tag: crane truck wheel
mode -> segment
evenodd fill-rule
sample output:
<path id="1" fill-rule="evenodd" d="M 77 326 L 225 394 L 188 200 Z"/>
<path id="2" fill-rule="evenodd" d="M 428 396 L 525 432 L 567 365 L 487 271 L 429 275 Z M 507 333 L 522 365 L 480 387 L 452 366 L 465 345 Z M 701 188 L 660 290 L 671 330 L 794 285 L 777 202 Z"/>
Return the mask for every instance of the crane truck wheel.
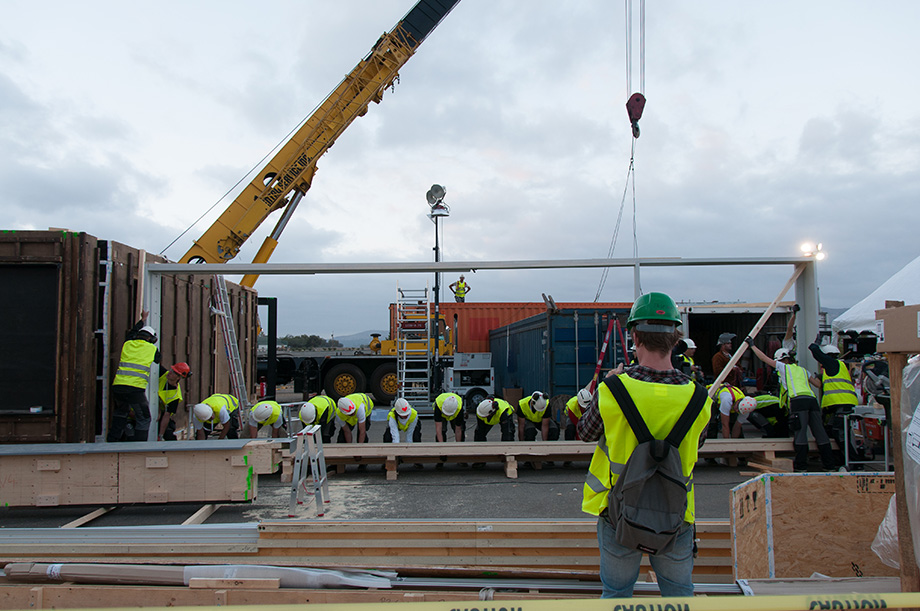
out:
<path id="1" fill-rule="evenodd" d="M 395 363 L 385 363 L 378 366 L 371 375 L 370 386 L 370 391 L 381 405 L 389 405 L 396 397 L 398 389 L 398 384 L 397 367 Z"/>
<path id="2" fill-rule="evenodd" d="M 366 379 L 364 373 L 355 365 L 348 363 L 341 363 L 332 367 L 326 376 L 324 387 L 326 394 L 336 400 L 341 397 L 357 392 L 364 392 L 366 387 Z"/>

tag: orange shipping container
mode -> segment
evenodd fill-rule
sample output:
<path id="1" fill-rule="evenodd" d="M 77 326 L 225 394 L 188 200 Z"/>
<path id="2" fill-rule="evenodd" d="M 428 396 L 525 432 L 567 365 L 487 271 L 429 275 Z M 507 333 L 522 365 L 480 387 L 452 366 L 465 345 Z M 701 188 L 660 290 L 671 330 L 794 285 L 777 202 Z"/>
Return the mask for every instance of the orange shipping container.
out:
<path id="1" fill-rule="evenodd" d="M 457 351 L 465 353 L 482 352 L 490 352 L 489 331 L 547 311 L 544 302 L 485 302 L 481 303 L 473 302 L 462 303 L 444 302 L 439 305 L 441 313 L 449 327 L 457 331 Z M 558 309 L 595 309 L 602 310 L 630 308 L 632 303 L 556 302 Z M 396 322 L 396 304 L 390 304 L 390 338 L 395 338 Z"/>

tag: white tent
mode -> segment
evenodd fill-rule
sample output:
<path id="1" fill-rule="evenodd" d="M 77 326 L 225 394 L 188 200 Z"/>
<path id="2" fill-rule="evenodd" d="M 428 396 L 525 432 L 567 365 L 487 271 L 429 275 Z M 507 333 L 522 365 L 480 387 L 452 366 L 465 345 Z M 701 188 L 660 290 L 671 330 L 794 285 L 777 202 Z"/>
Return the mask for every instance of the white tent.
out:
<path id="1" fill-rule="evenodd" d="M 906 306 L 920 303 L 920 257 L 917 257 L 885 282 L 868 296 L 832 321 L 832 329 L 834 333 L 838 333 L 849 330 L 862 331 L 876 331 L 875 311 L 885 309 L 885 301 L 899 300 L 904 301 Z"/>

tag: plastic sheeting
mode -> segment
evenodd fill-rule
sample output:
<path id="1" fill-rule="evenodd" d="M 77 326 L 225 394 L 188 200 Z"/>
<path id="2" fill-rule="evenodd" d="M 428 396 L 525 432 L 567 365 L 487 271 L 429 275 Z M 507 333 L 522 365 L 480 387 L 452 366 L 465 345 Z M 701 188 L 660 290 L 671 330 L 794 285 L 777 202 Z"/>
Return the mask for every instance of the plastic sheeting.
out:
<path id="1" fill-rule="evenodd" d="M 205 565 L 201 566 L 185 566 L 184 579 L 186 586 L 192 578 L 224 579 L 239 579 L 278 578 L 282 588 L 335 588 L 350 587 L 387 589 L 392 587 L 391 579 L 366 573 L 349 573 L 332 570 L 253 565 Z"/>
<path id="2" fill-rule="evenodd" d="M 910 522 L 914 527 L 912 528 L 913 548 L 917 564 L 920 565 L 920 526 L 920 491 L 920 362 L 911 362 L 904 368 L 900 409 L 902 432 L 900 441 L 903 451 L 903 471 L 905 482 L 905 494 Z"/>
<path id="3" fill-rule="evenodd" d="M 875 311 L 884 309 L 886 300 L 897 300 L 904 301 L 906 306 L 920 303 L 920 256 L 912 261 L 882 284 L 879 288 L 832 321 L 832 329 L 835 333 L 839 333 L 850 330 L 875 332 L 876 328 Z"/>

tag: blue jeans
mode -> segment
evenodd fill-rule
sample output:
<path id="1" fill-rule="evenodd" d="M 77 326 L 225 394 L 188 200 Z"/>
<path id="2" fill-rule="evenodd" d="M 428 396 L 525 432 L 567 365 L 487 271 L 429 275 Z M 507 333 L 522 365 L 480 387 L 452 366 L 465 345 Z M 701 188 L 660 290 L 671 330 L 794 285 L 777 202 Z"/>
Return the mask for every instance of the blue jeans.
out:
<path id="1" fill-rule="evenodd" d="M 642 552 L 624 547 L 616 542 L 614 526 L 604 517 L 599 517 L 597 530 L 600 553 L 600 576 L 603 587 L 602 598 L 632 598 L 634 586 L 639 576 Z M 691 524 L 685 523 L 671 550 L 665 554 L 649 556 L 651 565 L 656 574 L 661 595 L 667 597 L 693 597 L 692 569 L 693 565 L 693 530 Z"/>

